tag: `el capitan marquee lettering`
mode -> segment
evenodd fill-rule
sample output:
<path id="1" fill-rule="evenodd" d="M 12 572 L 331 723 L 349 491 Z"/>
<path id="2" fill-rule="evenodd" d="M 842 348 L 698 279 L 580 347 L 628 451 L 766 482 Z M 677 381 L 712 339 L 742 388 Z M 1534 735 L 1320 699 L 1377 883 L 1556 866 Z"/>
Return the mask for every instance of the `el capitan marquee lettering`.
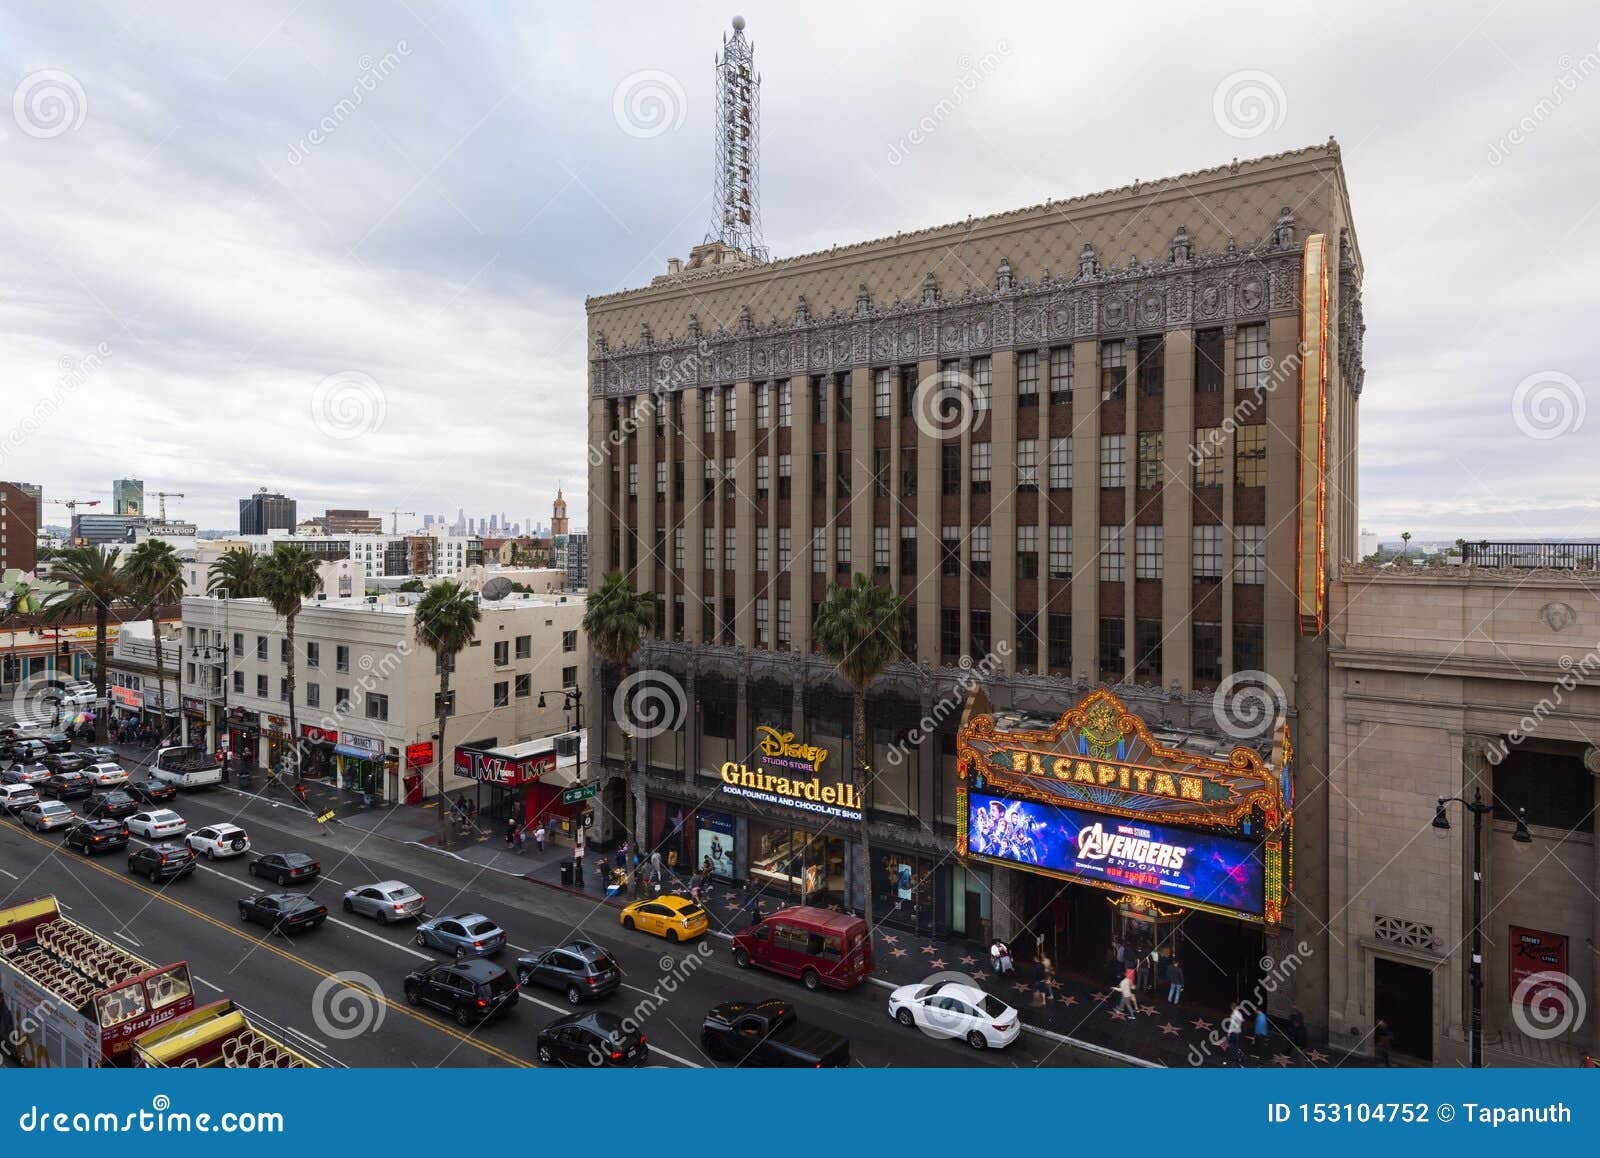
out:
<path id="1" fill-rule="evenodd" d="M 1117 787 L 1124 791 L 1183 800 L 1201 801 L 1204 796 L 1204 778 L 1176 773 L 1171 770 L 1131 764 L 1046 755 L 1019 749 L 1007 751 L 1012 771 L 1035 776 L 1051 776 L 1060 780 L 1100 787 Z"/>

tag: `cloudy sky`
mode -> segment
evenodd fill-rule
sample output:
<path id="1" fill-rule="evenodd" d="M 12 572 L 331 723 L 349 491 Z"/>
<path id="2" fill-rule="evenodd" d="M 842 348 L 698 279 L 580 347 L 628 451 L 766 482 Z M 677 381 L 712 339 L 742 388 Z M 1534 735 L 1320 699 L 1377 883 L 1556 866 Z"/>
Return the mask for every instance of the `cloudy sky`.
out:
<path id="1" fill-rule="evenodd" d="M 546 517 L 559 480 L 584 524 L 584 296 L 642 284 L 703 238 L 710 206 L 712 61 L 733 6 L 687 4 L 175 3 L 10 3 L 0 21 L 0 157 L 0 477 L 42 482 L 51 497 L 103 497 L 123 473 L 188 497 L 173 509 L 205 527 L 235 526 L 238 497 L 264 485 L 297 496 L 304 514 L 335 506 Z M 745 4 L 763 84 L 763 189 L 767 244 L 779 256 L 1339 138 L 1366 266 L 1367 386 L 1362 408 L 1362 523 L 1388 537 L 1600 535 L 1600 300 L 1600 17 L 1591 4 L 1355 5 L 867 4 Z M 909 130 L 975 70 L 983 77 L 924 141 L 890 160 Z M 632 104 L 642 87 L 667 102 Z"/>

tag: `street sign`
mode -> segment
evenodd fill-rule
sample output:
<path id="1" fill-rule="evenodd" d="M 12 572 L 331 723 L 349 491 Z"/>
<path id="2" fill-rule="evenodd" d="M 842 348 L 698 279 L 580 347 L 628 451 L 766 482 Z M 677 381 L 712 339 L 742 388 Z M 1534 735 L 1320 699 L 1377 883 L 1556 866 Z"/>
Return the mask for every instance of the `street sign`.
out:
<path id="1" fill-rule="evenodd" d="M 597 795 L 598 787 L 592 784 L 576 786 L 563 791 L 563 804 L 573 804 L 593 798 Z"/>
<path id="2" fill-rule="evenodd" d="M 335 814 L 334 810 L 328 810 L 317 816 L 315 820 L 319 823 L 325 823 L 334 818 Z"/>
<path id="3" fill-rule="evenodd" d="M 595 817 L 593 811 L 586 811 L 582 817 L 582 827 L 587 830 L 593 827 Z"/>

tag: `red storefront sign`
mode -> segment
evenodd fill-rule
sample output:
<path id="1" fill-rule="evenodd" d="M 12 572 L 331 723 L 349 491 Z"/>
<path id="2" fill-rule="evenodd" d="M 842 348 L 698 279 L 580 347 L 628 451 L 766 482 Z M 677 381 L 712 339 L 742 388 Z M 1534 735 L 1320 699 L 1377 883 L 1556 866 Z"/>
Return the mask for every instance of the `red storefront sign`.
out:
<path id="1" fill-rule="evenodd" d="M 317 743 L 334 744 L 338 741 L 336 731 L 327 730 L 313 725 L 301 725 L 301 731 L 303 737 Z"/>
<path id="2" fill-rule="evenodd" d="M 458 747 L 454 753 L 453 765 L 455 776 L 512 787 L 537 782 L 543 774 L 555 771 L 556 755 L 553 750 L 515 759 L 497 756 L 489 752 Z"/>
<path id="3" fill-rule="evenodd" d="M 406 764 L 408 768 L 424 767 L 432 763 L 434 759 L 434 746 L 432 741 L 428 741 L 406 745 Z"/>
<path id="4" fill-rule="evenodd" d="M 1565 1003 L 1568 998 L 1564 989 L 1572 984 L 1568 969 L 1568 936 L 1509 925 L 1509 981 L 1513 1003 L 1543 1007 Z M 1540 974 L 1556 974 L 1560 976 L 1530 980 Z"/>

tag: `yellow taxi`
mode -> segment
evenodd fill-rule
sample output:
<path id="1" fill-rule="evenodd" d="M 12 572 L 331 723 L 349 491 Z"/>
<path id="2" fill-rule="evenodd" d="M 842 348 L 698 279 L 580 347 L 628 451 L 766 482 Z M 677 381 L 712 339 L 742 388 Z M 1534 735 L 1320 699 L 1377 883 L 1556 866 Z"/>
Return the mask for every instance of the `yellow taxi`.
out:
<path id="1" fill-rule="evenodd" d="M 663 895 L 630 904 L 621 911 L 620 922 L 624 928 L 635 929 L 663 937 L 670 942 L 687 941 L 704 935 L 709 927 L 706 911 L 689 898 L 675 895 Z"/>

